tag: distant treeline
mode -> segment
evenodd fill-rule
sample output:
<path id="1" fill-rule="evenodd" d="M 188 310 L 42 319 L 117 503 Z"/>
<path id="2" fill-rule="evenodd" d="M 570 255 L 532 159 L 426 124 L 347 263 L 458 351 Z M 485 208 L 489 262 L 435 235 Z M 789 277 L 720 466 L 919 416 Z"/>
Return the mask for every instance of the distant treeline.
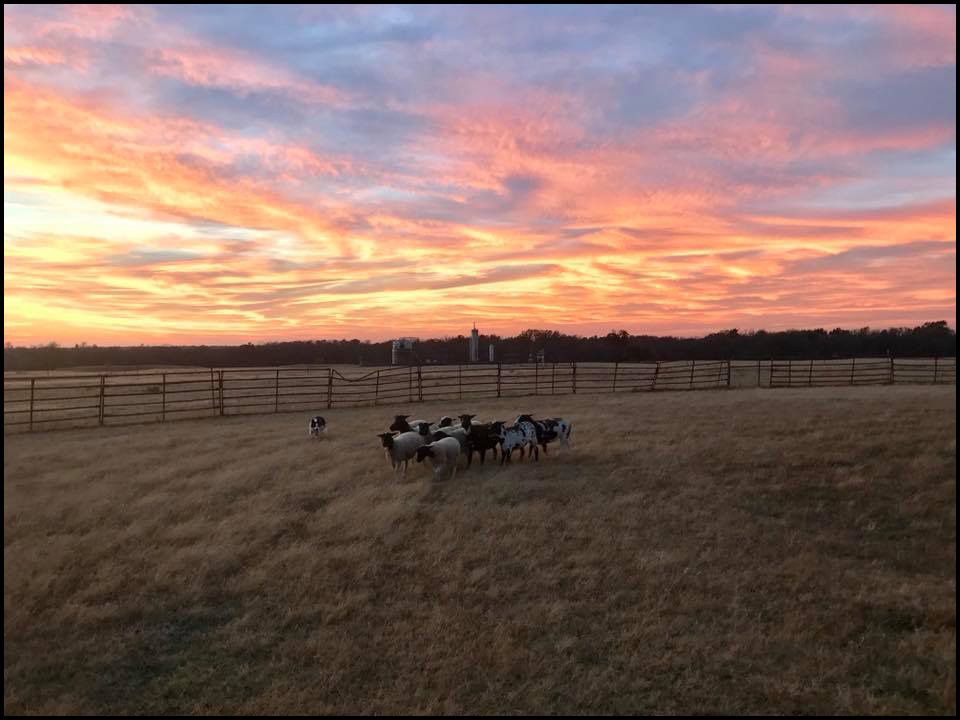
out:
<path id="1" fill-rule="evenodd" d="M 525 362 L 535 359 L 541 351 L 545 362 L 595 362 L 708 359 L 818 358 L 883 356 L 908 357 L 956 356 L 957 333 L 942 320 L 911 328 L 832 330 L 817 329 L 774 332 L 759 331 L 742 333 L 735 329 L 710 334 L 702 338 L 687 338 L 632 335 L 625 331 L 585 337 L 548 330 L 529 329 L 513 337 L 481 335 L 481 360 L 488 359 L 488 344 L 495 344 L 495 360 L 505 362 Z M 18 347 L 6 346 L 4 354 L 4 370 L 51 370 L 76 367 L 189 365 L 206 367 L 265 366 L 293 364 L 343 364 L 388 365 L 391 361 L 391 342 L 370 342 L 353 339 L 282 342 L 233 346 L 164 346 L 100 347 L 95 345 Z M 468 355 L 469 338 L 460 336 L 418 342 L 411 363 L 466 363 Z"/>

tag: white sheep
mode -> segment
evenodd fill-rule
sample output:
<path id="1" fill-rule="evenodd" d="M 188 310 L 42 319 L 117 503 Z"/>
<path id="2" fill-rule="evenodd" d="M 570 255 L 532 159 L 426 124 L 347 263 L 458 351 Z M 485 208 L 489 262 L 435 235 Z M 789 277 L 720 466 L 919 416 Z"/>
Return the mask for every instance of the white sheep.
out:
<path id="1" fill-rule="evenodd" d="M 389 429 L 398 432 L 407 432 L 411 431 L 418 432 L 423 435 L 429 436 L 440 430 L 459 426 L 458 420 L 450 416 L 442 416 L 438 422 L 432 423 L 421 420 L 408 420 L 409 416 L 403 415 L 396 415 Z"/>
<path id="2" fill-rule="evenodd" d="M 431 434 L 430 438 L 435 441 L 441 439 L 443 436 L 456 438 L 460 444 L 461 452 L 466 454 L 468 442 L 468 430 L 459 426 L 448 426 L 440 428 Z"/>
<path id="3" fill-rule="evenodd" d="M 389 426 L 389 430 L 400 432 L 408 432 L 412 431 L 417 432 L 420 430 L 422 425 L 430 426 L 426 421 L 418 420 L 408 421 L 408 415 L 396 415 L 393 423 Z M 425 431 L 420 434 L 425 434 L 429 431 Z"/>
<path id="4" fill-rule="evenodd" d="M 433 474 L 434 480 L 451 479 L 455 478 L 457 467 L 457 461 L 460 454 L 460 445 L 457 439 L 452 437 L 445 437 L 434 442 L 420 447 L 416 451 L 417 462 L 422 462 L 426 458 L 430 458 L 433 465 Z M 445 478 L 448 474 L 450 478 Z"/>
<path id="5" fill-rule="evenodd" d="M 379 434 L 387 458 L 396 474 L 402 463 L 403 469 L 401 476 L 405 478 L 408 461 L 415 456 L 418 449 L 424 445 L 426 438 L 421 434 L 414 432 L 406 432 L 398 434 L 393 432 Z"/>
<path id="6" fill-rule="evenodd" d="M 442 416 L 438 422 L 429 424 L 428 435 L 432 435 L 439 431 L 444 431 L 453 428 L 459 427 L 460 423 L 457 419 L 450 416 Z M 412 423 L 414 430 L 421 430 L 420 426 Z"/>

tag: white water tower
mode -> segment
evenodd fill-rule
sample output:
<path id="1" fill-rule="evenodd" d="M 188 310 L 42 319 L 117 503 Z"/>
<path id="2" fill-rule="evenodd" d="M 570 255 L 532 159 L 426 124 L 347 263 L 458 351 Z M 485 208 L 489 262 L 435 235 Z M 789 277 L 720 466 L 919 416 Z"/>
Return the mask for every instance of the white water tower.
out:
<path id="1" fill-rule="evenodd" d="M 474 324 L 474 326 L 471 332 L 469 351 L 469 362 L 479 362 L 479 333 Z"/>
<path id="2" fill-rule="evenodd" d="M 392 356 L 391 360 L 393 365 L 401 365 L 412 364 L 414 357 L 414 346 L 419 338 L 408 337 L 392 340 Z"/>

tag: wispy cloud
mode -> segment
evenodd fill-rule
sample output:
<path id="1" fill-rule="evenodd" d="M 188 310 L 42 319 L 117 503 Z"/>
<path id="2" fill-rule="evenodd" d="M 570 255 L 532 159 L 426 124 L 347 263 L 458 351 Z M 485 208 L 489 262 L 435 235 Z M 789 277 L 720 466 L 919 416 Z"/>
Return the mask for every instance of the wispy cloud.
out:
<path id="1" fill-rule="evenodd" d="M 501 334 L 537 324 L 581 332 L 626 327 L 636 332 L 697 333 L 725 327 L 912 323 L 956 316 L 955 88 L 956 10 L 941 6 L 639 7 L 296 7 L 4 6 L 5 337 L 13 342 L 210 342 L 326 336 L 386 337 L 395 333 L 458 333 L 474 320 Z"/>

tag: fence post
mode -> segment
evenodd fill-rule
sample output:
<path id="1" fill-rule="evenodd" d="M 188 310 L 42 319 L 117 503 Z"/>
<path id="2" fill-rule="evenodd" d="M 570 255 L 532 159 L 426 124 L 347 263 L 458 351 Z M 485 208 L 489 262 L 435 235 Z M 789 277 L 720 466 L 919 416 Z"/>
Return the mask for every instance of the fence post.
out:
<path id="1" fill-rule="evenodd" d="M 497 374 L 496 387 L 497 397 L 500 398 L 501 396 L 501 385 L 502 367 L 502 363 L 498 361 L 497 366 Z"/>
<path id="2" fill-rule="evenodd" d="M 101 375 L 100 391 L 99 398 L 99 424 L 102 425 L 104 424 L 104 406 L 105 384 L 105 375 Z"/>
<path id="3" fill-rule="evenodd" d="M 539 378 L 538 380 L 539 374 L 539 362 L 535 362 L 535 395 L 539 395 Z"/>
<path id="4" fill-rule="evenodd" d="M 29 430 L 32 431 L 33 427 L 34 402 L 35 382 L 35 378 L 31 378 L 30 391 L 29 421 Z"/>
<path id="5" fill-rule="evenodd" d="M 658 377 L 660 366 L 660 361 L 657 361 L 651 387 L 651 391 L 655 390 L 656 382 Z"/>
<path id="6" fill-rule="evenodd" d="M 731 360 L 728 359 L 726 365 L 727 363 L 727 383 L 726 383 L 728 390 L 731 386 L 731 382 L 732 370 Z M 759 369 L 758 370 L 758 385 L 759 383 Z M 757 367 L 759 368 L 759 363 Z"/>
<path id="7" fill-rule="evenodd" d="M 332 404 L 333 376 L 333 372 L 332 368 L 328 368 L 327 398 L 327 407 L 328 409 L 332 408 Z"/>
<path id="8" fill-rule="evenodd" d="M 889 378 L 889 384 L 894 384 L 895 380 L 894 373 L 895 373 L 894 366 L 894 360 L 893 356 L 890 357 Z"/>
<path id="9" fill-rule="evenodd" d="M 855 363 L 856 357 L 853 357 L 851 361 L 850 386 L 854 385 L 855 367 Z"/>
<path id="10" fill-rule="evenodd" d="M 375 395 L 374 398 L 374 406 L 376 407 L 378 403 L 380 376 L 381 371 L 378 369 L 376 373 Z"/>
<path id="11" fill-rule="evenodd" d="M 695 360 L 691 360 L 691 371 L 690 376 L 689 389 L 693 389 L 694 376 L 695 366 Z"/>
<path id="12" fill-rule="evenodd" d="M 812 386 L 812 376 L 814 364 L 814 361 L 811 357 L 810 364 L 808 380 L 808 386 Z"/>
<path id="13" fill-rule="evenodd" d="M 768 379 L 768 388 L 772 388 L 773 363 L 772 357 L 768 361 L 769 374 Z"/>
<path id="14" fill-rule="evenodd" d="M 787 388 L 792 387 L 792 360 L 788 360 L 788 383 Z"/>
<path id="15" fill-rule="evenodd" d="M 412 402 L 412 366 L 408 366 L 408 402 Z"/>
<path id="16" fill-rule="evenodd" d="M 165 420 L 165 405 L 166 383 L 166 373 L 162 373 L 162 414 L 161 421 L 164 422 Z"/>
<path id="17" fill-rule="evenodd" d="M 211 403 L 211 409 L 216 410 L 217 405 L 215 397 L 214 371 L 214 370 L 211 366 L 210 371 L 210 381 Z"/>
<path id="18" fill-rule="evenodd" d="M 761 361 L 759 358 L 757 361 L 757 388 L 761 387 Z"/>
<path id="19" fill-rule="evenodd" d="M 558 363 L 554 362 L 553 364 L 551 382 L 551 395 L 555 394 L 556 364 Z"/>
<path id="20" fill-rule="evenodd" d="M 220 369 L 219 374 L 219 413 L 222 417 L 224 414 L 224 371 Z"/>
<path id="21" fill-rule="evenodd" d="M 278 412 L 279 400 L 279 368 L 276 369 L 275 390 L 275 413 Z"/>
<path id="22" fill-rule="evenodd" d="M 421 402 L 423 401 L 423 394 L 422 371 L 422 366 L 418 364 L 418 401 Z"/>
<path id="23" fill-rule="evenodd" d="M 939 357 L 935 356 L 934 361 L 934 371 L 933 384 L 937 384 L 938 370 L 938 358 Z"/>
<path id="24" fill-rule="evenodd" d="M 616 384 L 617 380 L 618 368 L 619 363 L 615 361 L 615 366 L 613 378 L 613 387 L 612 389 L 613 393 L 616 393 Z"/>
<path id="25" fill-rule="evenodd" d="M 574 361 L 572 372 L 572 386 L 573 394 L 577 394 L 576 377 L 576 373 L 577 365 Z"/>
<path id="26" fill-rule="evenodd" d="M 462 400 L 462 365 L 458 363 L 458 399 Z"/>

